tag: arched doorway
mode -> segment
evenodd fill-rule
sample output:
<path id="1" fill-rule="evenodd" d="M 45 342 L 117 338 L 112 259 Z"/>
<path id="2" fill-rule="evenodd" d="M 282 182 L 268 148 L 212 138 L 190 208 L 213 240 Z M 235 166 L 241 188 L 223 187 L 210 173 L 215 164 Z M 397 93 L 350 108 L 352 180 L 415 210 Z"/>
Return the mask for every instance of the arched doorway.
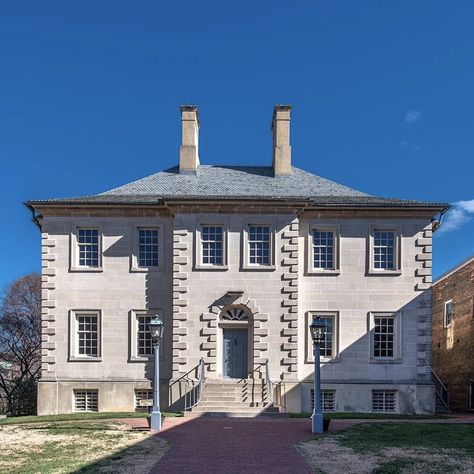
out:
<path id="1" fill-rule="evenodd" d="M 233 378 L 238 379 L 247 378 L 249 373 L 249 358 L 251 338 L 249 324 L 251 313 L 245 305 L 228 305 L 221 311 L 219 326 L 221 330 L 222 338 L 222 374 L 224 378 Z"/>

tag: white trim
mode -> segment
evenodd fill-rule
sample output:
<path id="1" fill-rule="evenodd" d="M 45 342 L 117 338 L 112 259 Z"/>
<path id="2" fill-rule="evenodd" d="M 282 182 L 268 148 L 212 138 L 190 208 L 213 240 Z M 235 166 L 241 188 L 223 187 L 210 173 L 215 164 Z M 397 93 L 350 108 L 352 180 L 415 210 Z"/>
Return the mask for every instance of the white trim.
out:
<path id="1" fill-rule="evenodd" d="M 372 276 L 389 275 L 396 276 L 402 274 L 402 268 L 401 264 L 402 260 L 402 236 L 400 226 L 372 225 L 370 227 L 367 241 L 368 245 L 367 258 L 368 256 L 367 269 L 367 274 Z M 374 232 L 379 231 L 394 232 L 394 249 L 395 253 L 394 258 L 394 269 L 374 269 Z"/>
<path id="2" fill-rule="evenodd" d="M 156 221 L 145 221 L 134 225 L 133 230 L 133 248 L 130 261 L 130 272 L 156 272 L 164 270 L 164 257 L 165 253 L 164 244 L 164 234 L 165 230 L 163 224 L 157 224 Z M 158 265 L 156 266 L 142 267 L 138 264 L 139 248 L 139 230 L 143 230 L 158 230 Z"/>
<path id="3" fill-rule="evenodd" d="M 102 337 L 102 317 L 101 310 L 95 309 L 73 309 L 69 311 L 69 355 L 68 362 L 102 362 L 102 348 L 103 344 Z M 82 315 L 91 316 L 97 316 L 98 345 L 97 348 L 97 356 L 91 356 L 79 354 L 78 339 L 78 325 L 77 318 Z"/>
<path id="4" fill-rule="evenodd" d="M 450 327 L 452 323 L 453 319 L 453 315 L 454 309 L 453 300 L 451 299 L 444 301 L 443 323 L 443 326 L 446 327 Z M 447 312 L 446 310 L 449 303 L 451 304 L 451 319 L 448 325 L 447 321 Z"/>
<path id="5" fill-rule="evenodd" d="M 242 230 L 242 270 L 252 270 L 256 271 L 275 270 L 275 233 L 274 226 L 267 221 L 260 221 L 257 219 L 245 224 Z M 249 238 L 248 240 L 249 228 L 253 226 L 260 227 L 268 227 L 269 231 L 270 245 L 269 253 L 270 262 L 268 265 L 258 264 L 250 264 L 249 261 Z"/>
<path id="6" fill-rule="evenodd" d="M 304 363 L 308 364 L 310 363 L 314 363 L 314 351 L 312 339 L 309 327 L 314 317 L 317 316 L 327 318 L 333 318 L 333 330 L 332 353 L 332 357 L 320 356 L 321 363 L 330 362 L 335 362 L 339 361 L 339 353 L 340 315 L 339 311 L 327 311 L 311 310 L 306 312 L 305 331 L 305 358 Z"/>
<path id="7" fill-rule="evenodd" d="M 367 321 L 369 337 L 369 361 L 373 363 L 378 363 L 382 364 L 387 363 L 402 363 L 402 311 L 394 312 L 381 312 L 368 312 L 368 321 Z M 374 343 L 374 337 L 375 317 L 379 317 L 394 318 L 394 327 L 393 356 L 387 357 L 375 356 L 373 355 Z"/>
<path id="8" fill-rule="evenodd" d="M 228 232 L 227 225 L 219 221 L 212 222 L 212 220 L 206 220 L 206 221 L 198 225 L 195 232 L 194 267 L 195 270 L 204 270 L 219 271 L 228 270 Z M 202 227 L 221 227 L 223 236 L 222 247 L 222 265 L 210 264 L 204 264 L 202 261 Z"/>
<path id="9" fill-rule="evenodd" d="M 306 239 L 306 275 L 336 275 L 340 274 L 340 225 L 336 224 L 332 225 L 313 223 L 309 223 L 308 232 Z M 334 236 L 334 269 L 313 268 L 314 260 L 314 256 L 313 233 L 316 229 L 324 232 L 333 232 Z"/>
<path id="10" fill-rule="evenodd" d="M 103 237 L 102 224 L 96 223 L 92 225 L 89 223 L 79 224 L 75 224 L 70 234 L 69 270 L 71 272 L 103 272 Z M 98 267 L 80 266 L 79 263 L 78 234 L 80 229 L 93 229 L 98 231 Z"/>

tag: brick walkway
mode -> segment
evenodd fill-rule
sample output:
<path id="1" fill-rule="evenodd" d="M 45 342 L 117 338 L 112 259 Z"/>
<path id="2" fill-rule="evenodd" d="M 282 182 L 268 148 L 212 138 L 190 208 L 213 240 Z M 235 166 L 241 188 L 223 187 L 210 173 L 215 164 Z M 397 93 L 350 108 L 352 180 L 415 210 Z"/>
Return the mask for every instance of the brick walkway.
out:
<path id="1" fill-rule="evenodd" d="M 223 473 L 229 474 L 244 473 L 260 474 L 267 473 L 275 474 L 291 472 L 301 474 L 313 472 L 295 449 L 294 444 L 313 438 L 309 420 L 289 419 L 281 419 L 203 418 L 197 419 L 177 418 L 165 419 L 164 428 L 158 435 L 172 444 L 171 448 L 151 472 L 159 474 L 178 473 L 206 474 Z"/>

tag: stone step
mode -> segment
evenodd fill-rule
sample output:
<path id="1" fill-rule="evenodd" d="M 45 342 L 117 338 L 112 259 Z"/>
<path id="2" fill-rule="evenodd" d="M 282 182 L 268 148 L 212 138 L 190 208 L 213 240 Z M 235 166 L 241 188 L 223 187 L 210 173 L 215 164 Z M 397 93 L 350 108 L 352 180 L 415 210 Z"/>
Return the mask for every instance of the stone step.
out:
<path id="1" fill-rule="evenodd" d="M 268 401 L 268 397 L 257 397 L 241 396 L 235 397 L 237 396 L 231 396 L 213 395 L 203 394 L 200 400 L 201 402 L 208 401 L 218 402 L 235 401 L 246 403 L 253 401 L 256 402 Z"/>
<path id="2" fill-rule="evenodd" d="M 191 411 L 193 412 L 184 412 L 183 416 L 187 418 L 213 417 L 232 418 L 245 418 L 268 417 L 275 417 L 288 418 L 288 414 L 284 413 L 276 412 L 271 412 L 241 411 L 237 412 L 233 411 L 219 411 L 197 412 Z"/>
<path id="3" fill-rule="evenodd" d="M 230 401 L 200 401 L 196 407 L 197 408 L 218 408 L 231 407 L 246 408 L 261 407 L 268 406 L 270 403 L 261 402 L 249 403 L 251 402 L 244 403 L 246 402 Z"/>

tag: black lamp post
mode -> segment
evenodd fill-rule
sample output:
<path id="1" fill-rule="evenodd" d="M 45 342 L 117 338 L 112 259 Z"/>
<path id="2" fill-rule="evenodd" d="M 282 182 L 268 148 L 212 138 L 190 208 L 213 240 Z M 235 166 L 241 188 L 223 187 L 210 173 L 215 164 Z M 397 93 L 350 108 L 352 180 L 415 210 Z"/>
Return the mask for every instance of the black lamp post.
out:
<path id="1" fill-rule="evenodd" d="M 161 429 L 161 418 L 159 394 L 159 352 L 164 330 L 164 325 L 160 315 L 155 315 L 149 322 L 154 354 L 154 369 L 153 392 L 153 407 L 150 416 L 150 426 L 151 430 L 159 432 Z"/>
<path id="2" fill-rule="evenodd" d="M 323 419 L 321 402 L 320 361 L 320 345 L 324 342 L 326 334 L 326 324 L 319 317 L 315 317 L 310 326 L 311 335 L 313 343 L 314 359 L 314 406 L 312 416 L 312 433 L 323 433 Z"/>

